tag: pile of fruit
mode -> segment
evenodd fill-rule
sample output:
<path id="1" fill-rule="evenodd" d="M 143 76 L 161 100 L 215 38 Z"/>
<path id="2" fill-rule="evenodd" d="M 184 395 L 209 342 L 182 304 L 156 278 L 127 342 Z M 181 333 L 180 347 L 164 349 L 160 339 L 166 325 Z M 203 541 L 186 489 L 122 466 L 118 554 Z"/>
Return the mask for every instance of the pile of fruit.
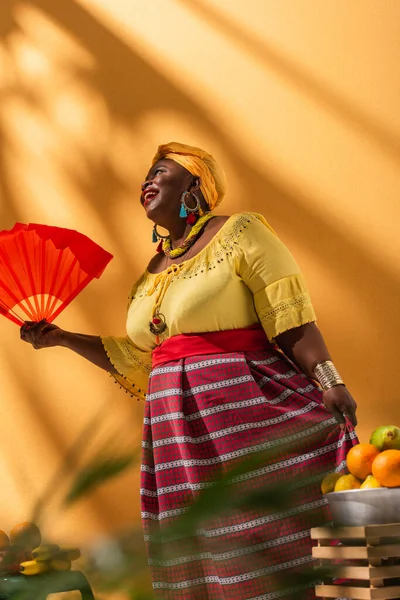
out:
<path id="1" fill-rule="evenodd" d="M 53 570 L 58 571 L 65 571 L 71 569 L 71 562 L 80 557 L 80 549 L 67 546 L 60 546 L 53 544 L 42 544 L 42 539 L 40 530 L 35 524 L 28 522 L 24 522 L 14 527 L 11 531 L 9 537 L 5 532 L 0 529 L 0 575 L 21 573 L 24 575 L 35 575 Z"/>
<path id="2" fill-rule="evenodd" d="M 352 447 L 347 454 L 346 462 L 349 473 L 345 474 L 337 473 L 331 473 L 324 478 L 321 485 L 322 494 L 354 489 L 387 488 L 400 487 L 400 428 L 393 426 L 380 426 L 372 433 L 369 443 L 360 443 Z"/>

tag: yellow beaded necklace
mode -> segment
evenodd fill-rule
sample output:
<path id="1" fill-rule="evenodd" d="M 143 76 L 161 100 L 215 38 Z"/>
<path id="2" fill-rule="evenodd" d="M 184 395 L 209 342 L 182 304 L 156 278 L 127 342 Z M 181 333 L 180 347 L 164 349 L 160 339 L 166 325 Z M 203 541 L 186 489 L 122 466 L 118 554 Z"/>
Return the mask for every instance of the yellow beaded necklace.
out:
<path id="1" fill-rule="evenodd" d="M 210 219 L 214 217 L 213 213 L 210 211 L 201 216 L 192 228 L 189 234 L 182 244 L 179 247 L 172 249 L 171 245 L 171 241 L 170 237 L 164 240 L 162 244 L 162 250 L 167 257 L 172 258 L 176 258 L 184 254 L 194 243 L 205 225 Z"/>

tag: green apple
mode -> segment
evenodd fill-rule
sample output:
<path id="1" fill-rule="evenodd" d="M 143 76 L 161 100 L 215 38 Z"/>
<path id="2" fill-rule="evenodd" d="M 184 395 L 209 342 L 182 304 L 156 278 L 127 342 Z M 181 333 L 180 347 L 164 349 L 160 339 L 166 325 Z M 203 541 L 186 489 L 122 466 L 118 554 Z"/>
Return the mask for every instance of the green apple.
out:
<path id="1" fill-rule="evenodd" d="M 400 428 L 391 424 L 390 426 L 381 426 L 374 430 L 372 434 L 370 439 L 370 443 L 377 447 L 381 451 L 392 449 L 400 450 Z"/>

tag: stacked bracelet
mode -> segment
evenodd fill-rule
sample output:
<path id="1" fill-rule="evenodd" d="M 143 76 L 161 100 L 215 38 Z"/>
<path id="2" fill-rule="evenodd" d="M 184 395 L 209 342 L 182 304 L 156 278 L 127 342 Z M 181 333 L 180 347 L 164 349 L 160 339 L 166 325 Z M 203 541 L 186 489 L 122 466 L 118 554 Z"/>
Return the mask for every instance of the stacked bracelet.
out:
<path id="1" fill-rule="evenodd" d="M 340 385 L 345 385 L 339 374 L 332 361 L 327 360 L 316 365 L 314 369 L 315 378 L 319 382 L 324 392 L 335 386 Z"/>

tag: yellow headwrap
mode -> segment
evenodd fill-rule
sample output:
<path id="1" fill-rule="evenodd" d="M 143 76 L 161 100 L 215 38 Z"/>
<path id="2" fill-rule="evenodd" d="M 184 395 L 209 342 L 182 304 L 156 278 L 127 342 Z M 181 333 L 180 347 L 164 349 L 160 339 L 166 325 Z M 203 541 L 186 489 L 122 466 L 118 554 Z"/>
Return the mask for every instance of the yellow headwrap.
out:
<path id="1" fill-rule="evenodd" d="M 164 158 L 173 160 L 188 170 L 194 176 L 199 177 L 201 182 L 200 189 L 211 211 L 220 204 L 226 192 L 226 181 L 224 173 L 215 160 L 212 155 L 199 148 L 175 142 L 160 145 L 156 154 L 153 159 L 152 165 Z"/>

